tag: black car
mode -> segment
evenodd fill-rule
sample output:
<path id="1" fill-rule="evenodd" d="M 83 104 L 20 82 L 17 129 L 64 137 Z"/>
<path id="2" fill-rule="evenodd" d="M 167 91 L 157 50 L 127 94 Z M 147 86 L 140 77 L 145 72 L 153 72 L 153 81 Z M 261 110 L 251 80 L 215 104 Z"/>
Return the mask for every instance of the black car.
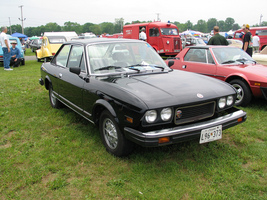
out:
<path id="1" fill-rule="evenodd" d="M 29 45 L 30 48 L 32 52 L 34 52 L 39 49 L 41 48 L 42 40 L 43 39 L 34 39 L 34 41 L 33 39 Z"/>
<path id="2" fill-rule="evenodd" d="M 49 92 L 50 101 L 53 108 L 60 108 L 62 103 L 99 127 L 102 140 L 108 152 L 118 156 L 128 155 L 133 150 L 133 143 L 151 147 L 171 144 L 193 139 L 199 139 L 200 144 L 223 138 L 221 131 L 246 121 L 246 113 L 233 107 L 236 97 L 236 92 L 233 87 L 222 81 L 193 73 L 170 69 L 161 58 L 148 43 L 138 40 L 93 38 L 88 40 L 80 40 L 67 42 L 62 45 L 50 63 L 43 63 L 41 67 L 41 77 L 39 81 Z"/>

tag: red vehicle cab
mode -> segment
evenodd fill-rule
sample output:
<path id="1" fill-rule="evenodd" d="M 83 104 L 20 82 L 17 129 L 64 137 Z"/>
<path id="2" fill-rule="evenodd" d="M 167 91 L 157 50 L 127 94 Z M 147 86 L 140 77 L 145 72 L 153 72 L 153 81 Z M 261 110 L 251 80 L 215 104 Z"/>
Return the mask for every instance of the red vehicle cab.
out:
<path id="1" fill-rule="evenodd" d="M 158 22 L 152 22 L 150 23 L 142 23 L 126 25 L 123 28 L 123 38 L 132 39 L 139 39 L 139 34 L 141 29 L 144 27 L 146 31 L 147 38 L 147 42 L 161 55 L 176 55 L 182 50 L 182 46 L 181 39 L 179 35 L 179 31 L 176 25 L 170 23 Z"/>
<path id="2" fill-rule="evenodd" d="M 236 106 L 247 106 L 253 97 L 259 97 L 267 99 L 267 66 L 262 65 L 257 63 L 245 52 L 241 49 L 236 47 L 224 46 L 207 46 L 192 46 L 184 48 L 181 53 L 171 60 L 167 60 L 165 61 L 171 69 L 176 69 L 186 71 L 193 72 L 212 77 L 226 82 L 232 85 L 236 89 L 237 93 Z M 185 85 L 188 83 L 184 83 Z"/>
<path id="3" fill-rule="evenodd" d="M 260 39 L 260 50 L 263 50 L 264 48 L 267 44 L 267 27 L 252 27 L 251 26 L 250 31 L 253 37 L 257 32 Z M 244 30 L 241 29 L 237 30 L 234 34 L 234 39 L 236 39 L 243 40 L 240 37 L 240 35 L 243 31 Z"/>

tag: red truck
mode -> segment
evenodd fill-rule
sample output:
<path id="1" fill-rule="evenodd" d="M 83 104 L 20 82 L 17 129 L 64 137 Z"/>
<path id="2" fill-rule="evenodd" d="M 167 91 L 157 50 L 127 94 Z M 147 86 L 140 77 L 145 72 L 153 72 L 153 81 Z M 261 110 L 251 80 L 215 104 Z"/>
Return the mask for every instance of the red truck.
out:
<path id="1" fill-rule="evenodd" d="M 175 24 L 160 22 L 152 22 L 150 23 L 141 23 L 125 25 L 123 28 L 123 38 L 132 39 L 139 39 L 139 32 L 140 34 L 142 28 L 145 28 L 147 38 L 147 42 L 161 55 L 167 55 L 174 56 L 178 54 L 182 49 L 182 45 L 180 36 L 179 35 L 179 31 L 176 25 Z"/>
<path id="2" fill-rule="evenodd" d="M 260 48 L 258 49 L 263 50 L 264 48 L 267 44 L 267 27 L 250 27 L 250 31 L 252 35 L 252 36 L 256 36 L 255 35 L 257 32 L 260 39 Z M 236 31 L 235 31 L 234 35 L 234 39 L 236 39 L 243 40 L 240 37 L 240 35 L 243 31 L 244 30 L 240 29 Z"/>

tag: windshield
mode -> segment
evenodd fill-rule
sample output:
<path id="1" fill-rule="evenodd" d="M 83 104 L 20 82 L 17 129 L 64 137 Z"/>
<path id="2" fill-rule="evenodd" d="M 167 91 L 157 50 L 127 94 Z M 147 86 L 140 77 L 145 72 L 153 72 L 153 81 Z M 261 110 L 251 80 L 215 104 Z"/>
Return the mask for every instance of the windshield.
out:
<path id="1" fill-rule="evenodd" d="M 164 35 L 178 35 L 178 30 L 175 28 L 161 28 L 160 31 L 161 29 L 161 34 Z"/>
<path id="2" fill-rule="evenodd" d="M 213 48 L 212 50 L 215 56 L 218 63 L 221 64 L 242 63 L 249 62 L 255 62 L 248 54 L 241 49 L 239 48 L 231 48 L 223 47 L 221 48 Z"/>
<path id="3" fill-rule="evenodd" d="M 118 72 L 119 73 L 127 73 L 149 71 L 163 71 L 166 69 L 170 70 L 162 59 L 150 45 L 146 43 L 134 42 L 119 42 L 121 43 L 115 42 L 117 43 L 109 43 L 90 45 L 88 47 L 88 54 L 90 66 L 90 70 L 92 74 L 102 74 Z"/>
<path id="4" fill-rule="evenodd" d="M 61 44 L 65 42 L 66 42 L 66 38 L 63 36 L 49 36 L 48 38 L 50 43 L 53 44 Z"/>

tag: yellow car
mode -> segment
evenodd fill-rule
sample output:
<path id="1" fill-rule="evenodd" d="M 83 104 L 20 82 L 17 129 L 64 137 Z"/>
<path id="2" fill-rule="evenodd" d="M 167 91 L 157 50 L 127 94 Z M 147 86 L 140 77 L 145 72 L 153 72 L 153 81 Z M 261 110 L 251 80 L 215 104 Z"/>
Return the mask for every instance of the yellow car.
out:
<path id="1" fill-rule="evenodd" d="M 40 49 L 36 50 L 36 58 L 38 62 L 40 62 L 43 58 L 44 62 L 50 61 L 62 44 L 67 41 L 65 36 L 44 36 L 42 39 L 42 44 Z"/>

